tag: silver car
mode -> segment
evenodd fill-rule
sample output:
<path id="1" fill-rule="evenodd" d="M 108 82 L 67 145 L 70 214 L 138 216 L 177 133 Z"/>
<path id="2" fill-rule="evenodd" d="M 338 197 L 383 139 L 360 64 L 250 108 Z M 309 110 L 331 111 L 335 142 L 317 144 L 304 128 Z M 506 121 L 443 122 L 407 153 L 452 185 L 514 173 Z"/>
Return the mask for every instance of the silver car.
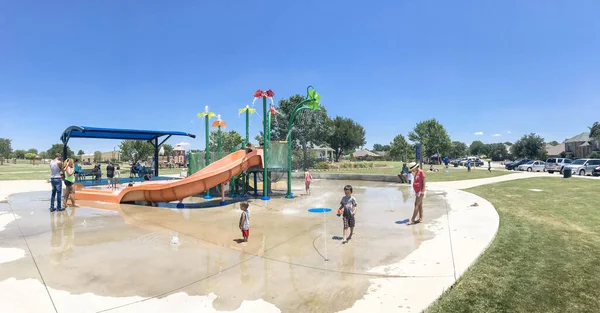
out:
<path id="1" fill-rule="evenodd" d="M 562 173 L 564 166 L 572 163 L 572 159 L 566 158 L 548 158 L 546 161 L 545 168 L 548 173 L 553 174 L 554 172 L 558 172 L 562 174 Z"/>
<path id="2" fill-rule="evenodd" d="M 535 172 L 545 172 L 546 170 L 544 161 L 537 160 L 535 161 L 530 161 L 524 164 L 518 166 L 518 170 L 522 171 Z"/>
<path id="3" fill-rule="evenodd" d="M 568 169 L 567 168 L 571 169 L 573 174 L 577 174 L 581 176 L 584 176 L 588 174 L 592 174 L 592 172 L 594 168 L 600 165 L 600 159 L 577 159 L 572 162 L 572 163 L 565 166 L 564 169 Z"/>

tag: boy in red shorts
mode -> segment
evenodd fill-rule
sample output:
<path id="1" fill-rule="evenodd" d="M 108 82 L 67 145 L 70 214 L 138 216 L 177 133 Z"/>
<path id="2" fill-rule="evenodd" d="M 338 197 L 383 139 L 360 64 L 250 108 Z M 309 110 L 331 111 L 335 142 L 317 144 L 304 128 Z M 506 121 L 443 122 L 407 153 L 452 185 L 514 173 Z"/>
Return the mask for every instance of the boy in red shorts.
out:
<path id="1" fill-rule="evenodd" d="M 242 214 L 241 214 L 239 223 L 239 227 L 242 232 L 243 240 L 244 242 L 248 242 L 249 232 L 250 221 L 248 207 L 249 209 L 249 203 L 245 201 L 240 203 L 240 209 L 242 210 Z"/>

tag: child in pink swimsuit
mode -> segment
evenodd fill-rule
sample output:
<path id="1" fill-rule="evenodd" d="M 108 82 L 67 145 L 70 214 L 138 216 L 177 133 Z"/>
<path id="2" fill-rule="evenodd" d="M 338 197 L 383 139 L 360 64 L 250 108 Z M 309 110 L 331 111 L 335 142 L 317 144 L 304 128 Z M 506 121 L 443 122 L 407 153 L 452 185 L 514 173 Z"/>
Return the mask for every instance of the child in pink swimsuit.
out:
<path id="1" fill-rule="evenodd" d="M 312 176 L 308 170 L 306 169 L 304 174 L 305 176 L 305 188 L 307 195 L 309 195 L 311 194 L 310 189 L 310 185 L 313 179 Z"/>

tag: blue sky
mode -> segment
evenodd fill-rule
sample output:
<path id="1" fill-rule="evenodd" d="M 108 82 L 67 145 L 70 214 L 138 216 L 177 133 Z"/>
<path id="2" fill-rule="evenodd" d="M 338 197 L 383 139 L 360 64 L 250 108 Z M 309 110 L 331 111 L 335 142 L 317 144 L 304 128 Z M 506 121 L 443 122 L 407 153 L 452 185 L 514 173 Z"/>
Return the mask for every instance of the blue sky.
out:
<path id="1" fill-rule="evenodd" d="M 203 128 L 196 114 L 209 104 L 211 111 L 222 114 L 230 129 L 244 132 L 244 119 L 237 114 L 237 109 L 249 104 L 256 89 L 273 89 L 276 100 L 304 91 L 312 83 L 322 96 L 322 102 L 331 116 L 339 115 L 353 118 L 367 128 L 367 148 L 376 143 L 389 143 L 396 134 L 407 134 L 418 121 L 435 117 L 443 123 L 453 140 L 494 142 L 516 140 L 525 133 L 535 132 L 550 140 L 562 140 L 584 131 L 599 117 L 600 81 L 600 2 L 596 1 L 363 1 L 192 1 L 188 2 L 128 1 L 0 1 L 0 137 L 12 138 L 14 149 L 35 147 L 44 150 L 58 141 L 63 130 L 71 125 L 188 131 L 199 136 L 191 141 L 191 148 L 203 148 Z M 112 150 L 118 141 L 72 140 L 71 147 L 77 151 Z M 259 132 L 261 114 L 252 118 L 252 138 Z M 174 145 L 181 139 L 175 138 L 168 141 Z"/>

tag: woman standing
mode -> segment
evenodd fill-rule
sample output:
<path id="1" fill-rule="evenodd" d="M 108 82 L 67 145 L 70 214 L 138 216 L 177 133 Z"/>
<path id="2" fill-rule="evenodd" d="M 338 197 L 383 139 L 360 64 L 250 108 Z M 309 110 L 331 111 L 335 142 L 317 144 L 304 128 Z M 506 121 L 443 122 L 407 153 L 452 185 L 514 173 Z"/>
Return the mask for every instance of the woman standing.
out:
<path id="1" fill-rule="evenodd" d="M 419 164 L 412 161 L 409 165 L 410 170 L 414 176 L 413 187 L 416 196 L 414 209 L 412 217 L 407 225 L 412 225 L 421 222 L 423 218 L 423 200 L 426 189 L 425 188 L 425 171 L 421 170 Z M 420 219 L 415 220 L 418 214 Z"/>
<path id="2" fill-rule="evenodd" d="M 313 179 L 312 176 L 308 170 L 309 169 L 305 169 L 305 174 L 304 172 L 305 180 L 305 188 L 307 195 L 310 195 L 311 193 L 310 189 L 310 185 Z"/>
<path id="3" fill-rule="evenodd" d="M 66 208 L 68 199 L 70 198 L 73 207 L 77 207 L 74 197 L 74 187 L 73 185 L 75 181 L 75 174 L 74 163 L 72 159 L 68 158 L 65 162 L 63 167 L 64 175 L 64 182 L 66 187 L 64 199 L 63 207 Z"/>

